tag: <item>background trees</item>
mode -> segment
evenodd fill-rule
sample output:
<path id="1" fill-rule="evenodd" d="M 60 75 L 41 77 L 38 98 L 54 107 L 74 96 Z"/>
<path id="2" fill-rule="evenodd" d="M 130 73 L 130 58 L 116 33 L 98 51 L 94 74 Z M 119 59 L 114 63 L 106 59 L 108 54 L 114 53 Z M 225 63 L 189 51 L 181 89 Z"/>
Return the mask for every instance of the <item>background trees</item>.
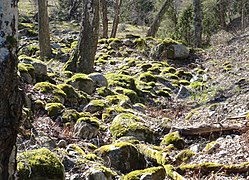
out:
<path id="1" fill-rule="evenodd" d="M 22 108 L 22 97 L 21 92 L 19 88 L 19 83 L 17 75 L 17 58 L 16 54 L 17 46 L 17 27 L 18 19 L 17 0 L 10 1 L 0 1 L 0 7 L 1 11 L 0 22 L 5 22 L 0 24 L 0 65 L 0 127 L 0 180 L 9 180 L 14 179 L 14 175 L 16 170 L 16 151 L 17 153 L 16 141 L 17 133 L 20 123 Z"/>

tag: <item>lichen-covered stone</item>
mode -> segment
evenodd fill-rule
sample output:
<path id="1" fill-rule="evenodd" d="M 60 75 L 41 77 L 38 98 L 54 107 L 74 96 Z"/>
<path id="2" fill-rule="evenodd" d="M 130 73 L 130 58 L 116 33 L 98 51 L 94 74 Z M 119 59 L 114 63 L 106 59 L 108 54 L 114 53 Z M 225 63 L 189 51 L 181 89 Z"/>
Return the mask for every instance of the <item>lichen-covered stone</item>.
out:
<path id="1" fill-rule="evenodd" d="M 23 63 L 19 63 L 18 65 L 18 69 L 22 78 L 24 81 L 25 82 L 29 84 L 33 84 L 35 82 L 35 78 L 34 67 L 30 64 Z"/>
<path id="2" fill-rule="evenodd" d="M 114 91 L 117 93 L 123 94 L 129 97 L 132 103 L 140 102 L 139 101 L 140 99 L 136 92 L 133 90 L 120 87 L 116 87 Z"/>
<path id="3" fill-rule="evenodd" d="M 102 146 L 96 150 L 95 151 L 96 154 L 101 157 L 105 160 L 107 166 L 110 166 L 124 173 L 126 173 L 134 170 L 141 169 L 145 168 L 146 164 L 146 162 L 143 156 L 137 149 L 135 146 L 129 143 L 125 142 L 121 142 L 119 143 Z"/>
<path id="4" fill-rule="evenodd" d="M 94 87 L 94 83 L 92 79 L 87 76 L 89 75 L 83 74 L 78 73 L 78 74 L 73 75 L 70 79 L 66 81 L 66 83 L 71 85 L 75 88 L 85 92 L 88 94 L 92 94 L 95 90 L 96 88 Z"/>
<path id="5" fill-rule="evenodd" d="M 108 85 L 107 79 L 105 77 L 102 73 L 92 73 L 87 76 L 92 79 L 94 83 L 94 85 L 96 88 L 99 87 L 107 87 Z"/>
<path id="6" fill-rule="evenodd" d="M 115 117 L 110 128 L 111 133 L 112 135 L 115 139 L 119 138 L 123 136 L 133 136 L 140 140 L 150 142 L 154 140 L 154 134 L 152 130 L 143 122 L 141 118 L 133 114 L 129 113 L 121 113 Z"/>
<path id="7" fill-rule="evenodd" d="M 49 150 L 45 148 L 41 148 L 36 150 L 28 151 L 18 154 L 17 159 L 18 162 L 17 169 L 19 179 L 23 180 L 28 179 L 42 179 L 59 180 L 63 180 L 64 178 L 64 167 L 63 165 L 55 154 Z"/>
<path id="8" fill-rule="evenodd" d="M 66 95 L 65 104 L 67 106 L 78 106 L 79 104 L 79 95 L 76 91 L 74 87 L 68 84 L 60 84 L 56 86 L 63 91 Z"/>
<path id="9" fill-rule="evenodd" d="M 175 132 L 173 132 L 168 134 L 164 136 L 162 141 L 161 141 L 160 145 L 163 146 L 167 145 L 172 144 L 177 148 L 181 149 L 184 148 L 185 142 L 183 138 L 181 137 L 180 136 L 179 132 L 177 131 Z"/>
<path id="10" fill-rule="evenodd" d="M 128 174 L 126 174 L 123 178 L 123 180 L 164 180 L 165 178 L 165 171 L 163 167 L 161 166 L 157 167 L 154 167 L 148 168 L 141 170 L 137 170 L 133 171 Z"/>
<path id="11" fill-rule="evenodd" d="M 90 103 L 86 105 L 84 109 L 86 112 L 94 113 L 100 111 L 102 111 L 106 106 L 106 104 L 104 100 L 93 100 L 89 102 Z"/>

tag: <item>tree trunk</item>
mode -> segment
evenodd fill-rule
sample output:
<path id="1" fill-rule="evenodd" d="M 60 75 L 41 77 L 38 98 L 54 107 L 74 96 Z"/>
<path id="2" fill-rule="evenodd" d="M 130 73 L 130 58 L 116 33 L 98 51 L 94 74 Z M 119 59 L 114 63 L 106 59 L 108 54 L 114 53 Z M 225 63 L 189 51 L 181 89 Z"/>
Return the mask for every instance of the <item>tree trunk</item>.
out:
<path id="1" fill-rule="evenodd" d="M 102 16 L 102 23 L 103 27 L 102 38 L 108 38 L 108 24 L 107 9 L 107 4 L 106 0 L 100 0 L 101 4 Z"/>
<path id="2" fill-rule="evenodd" d="M 155 36 L 157 32 L 163 17 L 167 10 L 168 10 L 170 3 L 171 0 L 165 0 L 160 10 L 153 21 L 152 25 L 150 27 L 147 32 L 147 36 L 146 34 L 147 38 L 148 36 L 155 37 Z"/>
<path id="3" fill-rule="evenodd" d="M 120 11 L 122 3 L 122 0 L 116 0 L 115 7 L 115 15 L 114 17 L 112 29 L 111 36 L 109 37 L 114 38 L 115 38 L 117 33 L 118 26 L 120 17 Z"/>
<path id="4" fill-rule="evenodd" d="M 83 0 L 83 7 L 82 22 L 81 31 L 80 31 L 78 43 L 71 58 L 67 63 L 65 66 L 65 70 L 73 71 L 73 72 L 89 74 L 89 73 L 93 72 L 94 68 L 94 60 L 96 52 L 97 46 L 98 37 L 99 21 L 99 0 Z"/>
<path id="5" fill-rule="evenodd" d="M 38 16 L 39 34 L 39 39 L 40 55 L 41 59 L 50 58 L 51 54 L 50 36 L 49 27 L 49 23 L 47 7 L 47 0 L 38 0 Z"/>
<path id="6" fill-rule="evenodd" d="M 246 14 L 245 16 L 246 12 L 245 14 L 246 8 L 246 1 L 245 0 L 241 0 L 241 31 L 244 32 L 245 30 L 246 24 L 245 26 L 246 23 L 246 19 L 245 21 L 246 18 Z"/>
<path id="7" fill-rule="evenodd" d="M 225 8 L 225 4 L 224 0 L 219 0 L 217 4 L 218 8 L 220 23 L 221 27 L 224 29 L 226 29 L 226 20 L 225 19 L 226 15 Z"/>
<path id="8" fill-rule="evenodd" d="M 201 0 L 193 0 L 194 10 L 194 46 L 197 47 L 201 47 L 202 45 L 202 13 Z"/>
<path id="9" fill-rule="evenodd" d="M 0 180 L 13 180 L 16 169 L 16 141 L 17 133 L 20 123 L 22 108 L 22 98 L 21 92 L 19 88 L 19 83 L 17 73 L 17 57 L 16 53 L 17 47 L 17 33 L 18 13 L 17 4 L 18 0 L 5 1 L 1 0 L 0 3 L 1 14 L 0 19 L 0 85 Z"/>

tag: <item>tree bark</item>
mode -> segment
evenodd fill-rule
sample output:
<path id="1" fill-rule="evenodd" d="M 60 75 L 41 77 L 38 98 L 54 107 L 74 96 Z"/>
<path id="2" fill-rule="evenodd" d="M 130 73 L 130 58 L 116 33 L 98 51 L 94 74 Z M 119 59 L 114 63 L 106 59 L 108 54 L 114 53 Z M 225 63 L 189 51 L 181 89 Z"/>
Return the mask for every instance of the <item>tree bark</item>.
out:
<path id="1" fill-rule="evenodd" d="M 101 4 L 102 18 L 102 23 L 103 27 L 102 38 L 108 38 L 108 24 L 107 9 L 107 4 L 106 0 L 100 0 Z"/>
<path id="2" fill-rule="evenodd" d="M 202 13 L 201 0 L 193 0 L 194 12 L 194 46 L 197 47 L 201 47 L 202 45 Z"/>
<path id="3" fill-rule="evenodd" d="M 150 27 L 147 32 L 147 36 L 146 34 L 147 38 L 148 36 L 155 37 L 155 36 L 157 32 L 163 17 L 167 10 L 168 10 L 170 3 L 171 0 L 165 0 L 160 10 L 153 21 L 152 25 Z"/>
<path id="4" fill-rule="evenodd" d="M 116 0 L 115 7 L 115 15 L 114 17 L 112 29 L 111 36 L 109 37 L 114 38 L 115 38 L 117 33 L 118 26 L 120 17 L 120 11 L 122 3 L 122 0 Z"/>
<path id="5" fill-rule="evenodd" d="M 0 161 L 0 180 L 13 180 L 16 169 L 16 140 L 18 129 L 20 125 L 21 114 L 22 110 L 22 98 L 21 92 L 19 87 L 19 83 L 17 73 L 17 57 L 16 53 L 17 49 L 17 33 L 18 13 L 17 4 L 18 0 L 12 0 L 10 1 L 0 1 L 0 8 L 1 12 L 0 21 L 0 96 Z"/>
<path id="6" fill-rule="evenodd" d="M 51 51 L 50 38 L 49 25 L 49 21 L 47 7 L 47 0 L 38 0 L 38 17 L 39 35 L 39 39 L 40 55 L 41 59 L 50 58 L 51 56 Z"/>
<path id="7" fill-rule="evenodd" d="M 225 8 L 225 4 L 224 0 L 219 0 L 217 4 L 218 8 L 220 23 L 221 27 L 224 29 L 226 29 L 226 20 L 225 19 L 226 15 Z"/>
<path id="8" fill-rule="evenodd" d="M 94 68 L 94 60 L 96 52 L 98 39 L 99 21 L 99 0 L 83 0 L 83 7 L 82 22 L 81 31 L 80 31 L 78 43 L 73 53 L 71 58 L 67 63 L 65 66 L 65 70 L 73 71 L 73 72 L 89 74 L 89 73 L 93 72 Z"/>
<path id="9" fill-rule="evenodd" d="M 246 12 L 245 14 L 246 10 L 246 1 L 245 0 L 241 0 L 241 29 L 243 33 L 245 31 L 246 23 L 246 19 L 245 21 L 246 17 Z"/>

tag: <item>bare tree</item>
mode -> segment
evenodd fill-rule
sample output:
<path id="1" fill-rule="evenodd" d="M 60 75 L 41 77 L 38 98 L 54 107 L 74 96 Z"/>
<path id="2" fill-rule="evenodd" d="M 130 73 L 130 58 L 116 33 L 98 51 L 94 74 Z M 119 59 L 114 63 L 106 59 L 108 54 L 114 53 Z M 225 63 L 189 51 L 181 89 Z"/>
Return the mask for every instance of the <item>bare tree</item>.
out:
<path id="1" fill-rule="evenodd" d="M 93 72 L 94 64 L 94 60 L 96 52 L 97 46 L 98 37 L 99 21 L 99 0 L 83 0 L 83 5 L 82 22 L 81 31 L 80 31 L 78 43 L 73 53 L 71 58 L 67 63 L 65 66 L 65 69 L 70 71 L 89 74 L 89 73 Z"/>
<path id="2" fill-rule="evenodd" d="M 115 13 L 113 23 L 111 35 L 110 37 L 112 38 L 116 37 L 116 35 L 118 27 L 120 16 L 120 11 L 122 3 L 122 0 L 116 0 L 115 3 Z"/>
<path id="3" fill-rule="evenodd" d="M 193 0 L 194 10 L 194 46 L 197 47 L 201 47 L 202 45 L 202 9 L 201 0 Z"/>
<path id="4" fill-rule="evenodd" d="M 148 29 L 146 37 L 147 36 L 155 37 L 155 36 L 157 32 L 164 15 L 168 9 L 170 5 L 171 0 L 165 0 L 161 8 L 153 21 L 153 22 L 149 29 Z"/>
<path id="5" fill-rule="evenodd" d="M 1 14 L 0 19 L 0 85 L 0 147 L 0 180 L 13 180 L 16 169 L 16 152 L 17 154 L 16 140 L 18 129 L 20 125 L 21 114 L 22 110 L 22 98 L 21 92 L 19 87 L 19 83 L 17 73 L 17 57 L 16 53 L 17 47 L 17 34 L 18 12 L 17 4 L 18 0 L 5 1 L 1 0 L 0 3 Z"/>
<path id="6" fill-rule="evenodd" d="M 49 58 L 51 55 L 50 35 L 49 30 L 49 21 L 47 7 L 47 0 L 38 0 L 38 17 L 39 35 L 39 41 L 40 53 L 41 59 Z"/>

